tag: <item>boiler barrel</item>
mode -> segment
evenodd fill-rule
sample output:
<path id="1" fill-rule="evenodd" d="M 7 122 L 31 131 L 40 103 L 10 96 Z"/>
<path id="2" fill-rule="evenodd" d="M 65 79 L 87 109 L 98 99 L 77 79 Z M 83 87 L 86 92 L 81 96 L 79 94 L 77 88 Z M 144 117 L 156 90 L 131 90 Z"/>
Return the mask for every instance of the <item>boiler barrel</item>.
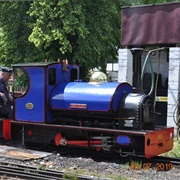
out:
<path id="1" fill-rule="evenodd" d="M 89 111 L 103 111 L 108 112 L 106 111 L 112 110 L 117 111 L 118 109 L 119 102 L 124 95 L 132 92 L 132 87 L 128 83 L 110 82 L 105 82 L 97 84 L 95 84 L 84 82 L 75 82 L 71 83 L 60 83 L 53 91 L 51 97 L 50 103 L 52 110 L 75 110 L 80 111 L 84 110 Z"/>

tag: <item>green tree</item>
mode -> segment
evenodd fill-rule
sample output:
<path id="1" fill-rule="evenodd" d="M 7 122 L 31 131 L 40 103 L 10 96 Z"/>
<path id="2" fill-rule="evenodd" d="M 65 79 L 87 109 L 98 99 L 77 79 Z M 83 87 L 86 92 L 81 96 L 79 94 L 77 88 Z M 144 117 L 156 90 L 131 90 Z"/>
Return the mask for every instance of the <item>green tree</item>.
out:
<path id="1" fill-rule="evenodd" d="M 85 0 L 63 0 L 59 1 L 53 0 L 43 0 L 45 1 L 19 2 L 1 2 L 0 13 L 0 27 L 2 27 L 0 34 L 0 62 L 7 64 L 20 62 L 43 61 L 46 57 L 49 61 L 53 61 L 59 58 L 62 60 L 67 58 L 70 62 L 79 64 L 82 68 L 81 72 L 87 72 L 88 69 L 97 66 L 105 67 L 106 58 L 110 57 L 117 58 L 117 50 L 120 46 L 120 8 L 122 4 L 120 0 L 91 0 L 93 1 Z"/>
<path id="2" fill-rule="evenodd" d="M 22 62 L 33 62 L 44 61 L 45 58 L 51 61 L 58 59 L 62 60 L 67 58 L 71 63 L 76 63 L 80 65 L 82 74 L 86 74 L 88 69 L 101 66 L 104 72 L 105 70 L 105 63 L 111 59 L 116 60 L 117 56 L 117 51 L 120 47 L 121 13 L 121 7 L 128 5 L 151 4 L 166 2 L 173 2 L 168 0 L 161 0 L 157 1 L 153 0 L 141 0 L 139 1 L 121 0 L 63 0 L 59 1 L 55 0 L 45 0 L 41 1 L 20 1 L 0 2 L 0 60 L 1 64 L 10 64 Z"/>
<path id="3" fill-rule="evenodd" d="M 29 11 L 28 10 L 30 16 L 34 21 L 30 23 L 30 27 L 32 28 L 32 32 L 29 38 L 30 41 L 34 43 L 37 48 L 44 49 L 48 59 L 54 59 L 58 58 L 63 59 L 67 58 L 71 62 L 77 63 L 89 68 L 100 66 L 105 67 L 106 58 L 110 56 L 117 57 L 117 50 L 120 46 L 120 13 L 121 1 L 115 0 L 90 0 L 68 0 L 54 1 L 44 0 L 46 1 L 34 2 L 32 5 Z"/>
<path id="4" fill-rule="evenodd" d="M 1 64 L 6 65 L 10 65 L 15 63 L 30 62 L 36 61 L 40 58 L 41 60 L 42 56 L 39 50 L 34 46 L 34 44 L 28 41 L 28 38 L 31 32 L 31 30 L 27 25 L 29 22 L 29 18 L 26 13 L 29 8 L 31 4 L 32 3 L 25 1 L 27 2 L 0 2 L 0 28 L 1 26 L 0 33 L 0 60 Z"/>

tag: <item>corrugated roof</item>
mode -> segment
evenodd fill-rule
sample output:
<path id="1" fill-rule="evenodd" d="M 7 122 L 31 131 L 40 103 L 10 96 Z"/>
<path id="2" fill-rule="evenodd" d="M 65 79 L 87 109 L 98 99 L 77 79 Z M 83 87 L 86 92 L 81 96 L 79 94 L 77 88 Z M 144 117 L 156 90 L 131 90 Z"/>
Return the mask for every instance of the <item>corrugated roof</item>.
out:
<path id="1" fill-rule="evenodd" d="M 178 3 L 171 3 L 151 5 L 140 6 L 128 7 L 123 7 L 122 10 L 122 31 L 121 42 L 123 46 L 136 46 L 159 45 L 172 45 L 180 44 L 180 2 L 176 2 Z"/>

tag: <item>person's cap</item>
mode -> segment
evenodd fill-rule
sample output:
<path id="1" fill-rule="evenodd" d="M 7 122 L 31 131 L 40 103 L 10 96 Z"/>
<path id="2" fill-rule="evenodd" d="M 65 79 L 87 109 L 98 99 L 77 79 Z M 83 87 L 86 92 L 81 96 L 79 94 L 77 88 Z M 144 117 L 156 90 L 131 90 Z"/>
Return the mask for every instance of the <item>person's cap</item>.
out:
<path id="1" fill-rule="evenodd" d="M 12 73 L 12 69 L 7 67 L 1 67 L 0 70 L 3 72 Z"/>

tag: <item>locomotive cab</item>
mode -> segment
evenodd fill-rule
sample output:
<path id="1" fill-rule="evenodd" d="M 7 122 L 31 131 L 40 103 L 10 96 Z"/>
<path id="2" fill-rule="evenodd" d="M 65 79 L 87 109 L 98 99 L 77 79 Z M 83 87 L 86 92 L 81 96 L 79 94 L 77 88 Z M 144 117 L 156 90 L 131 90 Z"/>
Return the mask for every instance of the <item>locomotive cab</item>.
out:
<path id="1" fill-rule="evenodd" d="M 15 105 L 14 109 L 15 111 L 14 116 L 16 121 L 39 122 L 44 123 L 48 122 L 49 123 L 53 122 L 53 118 L 52 113 L 49 109 L 49 100 L 51 92 L 59 83 L 64 84 L 64 85 L 79 78 L 79 70 L 78 66 L 74 65 L 69 65 L 68 68 L 62 63 L 58 62 L 56 63 L 39 63 L 19 64 L 15 64 L 13 67 L 15 76 L 14 87 L 15 101 Z"/>

